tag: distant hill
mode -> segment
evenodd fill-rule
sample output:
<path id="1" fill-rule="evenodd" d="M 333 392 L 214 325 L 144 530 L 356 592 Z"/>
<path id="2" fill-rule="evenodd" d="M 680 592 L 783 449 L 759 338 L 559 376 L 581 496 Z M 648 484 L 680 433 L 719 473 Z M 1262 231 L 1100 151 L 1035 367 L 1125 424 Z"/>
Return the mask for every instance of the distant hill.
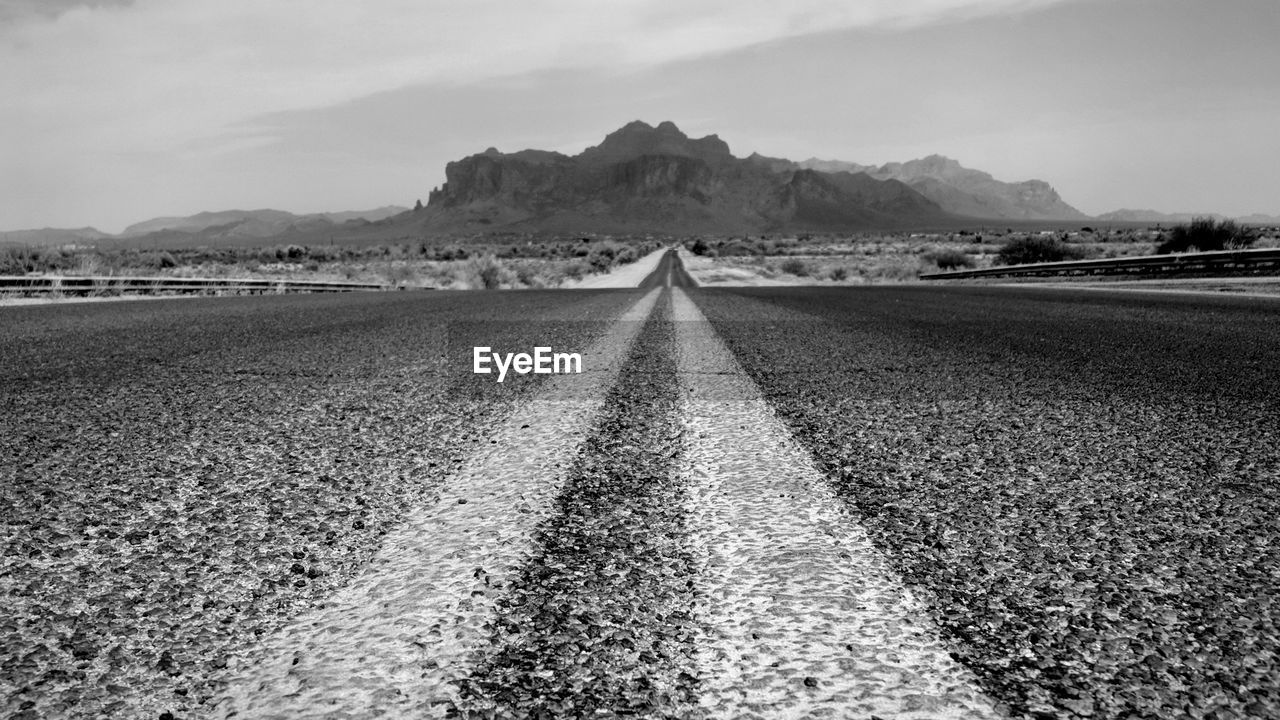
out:
<path id="1" fill-rule="evenodd" d="M 74 229 L 48 228 L 0 232 L 0 244 L 5 244 L 39 246 L 54 246 L 96 241 L 114 236 L 91 227 Z"/>
<path id="2" fill-rule="evenodd" d="M 1211 217 L 1215 219 L 1224 219 L 1225 216 L 1215 213 L 1165 213 L 1147 209 L 1130 209 L 1126 208 L 1098 215 L 1096 219 L 1101 221 L 1122 222 L 1182 223 L 1188 222 L 1197 217 Z"/>
<path id="3" fill-rule="evenodd" d="M 399 206 L 385 206 L 373 210 L 299 215 L 279 210 L 264 209 L 247 211 L 233 210 L 214 212 L 202 212 L 188 217 L 161 217 L 130 225 L 120 233 L 120 237 L 138 237 L 160 232 L 209 233 L 223 237 L 250 237 L 265 238 L 279 236 L 293 230 L 313 229 L 319 225 L 338 225 L 355 220 L 374 222 L 409 210 Z"/>
<path id="4" fill-rule="evenodd" d="M 848 162 L 812 158 L 798 163 L 799 167 L 829 172 L 865 173 L 877 179 L 895 179 L 905 183 L 950 213 L 973 218 L 1021 220 L 1084 220 L 1088 216 L 1064 202 L 1050 185 L 1038 179 L 1011 183 L 996 180 L 988 173 L 963 167 L 955 160 L 936 154 L 921 159 L 890 163 L 877 167 Z"/>
<path id="5" fill-rule="evenodd" d="M 161 217 L 133 224 L 117 235 L 103 232 L 90 227 L 75 229 L 50 228 L 0 232 L 0 245 L 20 245 L 42 247 L 54 247 L 72 244 L 87 244 L 121 247 L 182 247 L 225 244 L 229 242 L 242 245 L 259 245 L 264 242 L 321 241 L 339 230 L 345 234 L 358 231 L 375 223 L 383 223 L 396 216 L 408 212 L 408 208 L 391 205 L 369 210 L 297 215 L 283 211 L 266 209 L 249 211 L 235 210 L 201 213 L 185 217 Z"/>
<path id="6" fill-rule="evenodd" d="M 1122 209 L 1101 214 L 1095 218 L 1100 221 L 1115 222 L 1137 222 L 1169 224 L 1187 223 L 1197 218 L 1208 217 L 1218 220 L 1231 219 L 1244 224 L 1273 226 L 1280 225 L 1280 215 L 1272 215 L 1257 213 L 1232 218 L 1219 213 L 1166 213 L 1148 209 Z"/>
<path id="7" fill-rule="evenodd" d="M 601 143 L 573 156 L 531 149 L 508 154 L 492 149 L 447 164 L 445 185 L 432 191 L 419 226 L 426 231 L 450 232 L 492 229 L 570 232 L 759 232 L 783 229 L 816 230 L 888 229 L 954 222 L 956 218 L 904 183 L 855 173 L 828 173 L 796 167 L 794 163 L 754 155 L 743 160 L 732 155 L 726 143 L 714 135 L 691 139 L 669 121 L 654 127 L 637 120 L 607 135 Z"/>
<path id="8" fill-rule="evenodd" d="M 1250 224 L 1267 225 L 1273 226 L 1280 225 L 1280 215 L 1270 215 L 1258 213 L 1248 215 L 1239 217 L 1237 221 Z"/>

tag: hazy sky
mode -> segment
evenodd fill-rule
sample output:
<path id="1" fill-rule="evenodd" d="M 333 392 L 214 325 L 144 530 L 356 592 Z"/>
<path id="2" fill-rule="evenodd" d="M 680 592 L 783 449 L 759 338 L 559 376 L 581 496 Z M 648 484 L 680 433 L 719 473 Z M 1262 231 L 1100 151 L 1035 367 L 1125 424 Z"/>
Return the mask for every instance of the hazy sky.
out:
<path id="1" fill-rule="evenodd" d="M 735 153 L 879 163 L 940 153 L 1009 181 L 1040 177 L 1086 214 L 1126 207 L 1235 214 L 1280 212 L 1280 2 L 1273 0 L 733 0 L 100 0 L 0 0 L 0 229 L 93 226 L 112 233 L 146 218 L 224 209 L 272 207 L 299 213 L 413 204 L 444 180 L 444 163 L 495 146 L 506 152 L 532 147 L 576 153 L 630 120 L 673 121 L 690 135 L 719 134 Z"/>

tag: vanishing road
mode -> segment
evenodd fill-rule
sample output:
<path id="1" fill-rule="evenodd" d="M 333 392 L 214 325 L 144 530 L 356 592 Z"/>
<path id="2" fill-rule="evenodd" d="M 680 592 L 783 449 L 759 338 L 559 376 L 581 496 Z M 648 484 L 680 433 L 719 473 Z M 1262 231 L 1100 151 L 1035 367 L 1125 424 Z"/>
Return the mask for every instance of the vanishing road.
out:
<path id="1" fill-rule="evenodd" d="M 636 289 L 304 295 L 0 308 L 0 717 L 17 718 L 691 717 L 696 718 L 1280 718 L 1280 303 L 1277 299 L 964 286 L 697 289 L 672 253 Z M 540 348 L 581 356 L 581 373 L 505 373 L 476 374 L 478 346 L 502 358 Z"/>

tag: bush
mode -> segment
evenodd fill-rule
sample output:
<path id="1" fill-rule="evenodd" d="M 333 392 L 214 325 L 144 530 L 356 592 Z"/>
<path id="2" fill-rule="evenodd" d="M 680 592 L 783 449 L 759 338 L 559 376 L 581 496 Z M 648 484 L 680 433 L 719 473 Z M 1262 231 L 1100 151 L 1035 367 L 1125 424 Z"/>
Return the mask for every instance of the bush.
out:
<path id="1" fill-rule="evenodd" d="M 690 248 L 690 251 L 695 255 L 702 256 L 707 255 L 710 248 L 703 238 L 697 238 Z"/>
<path id="2" fill-rule="evenodd" d="M 575 261 L 567 264 L 564 268 L 564 273 L 566 277 L 575 280 L 581 279 L 588 271 L 588 267 L 582 262 Z"/>
<path id="3" fill-rule="evenodd" d="M 177 267 L 178 263 L 171 253 L 162 251 L 147 253 L 140 258 L 142 266 L 150 270 L 171 269 Z"/>
<path id="4" fill-rule="evenodd" d="M 382 274 L 390 284 L 398 286 L 411 284 L 417 281 L 417 275 L 413 268 L 407 265 L 400 263 L 388 263 L 382 270 Z"/>
<path id="5" fill-rule="evenodd" d="M 528 265 L 520 265 L 516 270 L 516 278 L 521 285 L 528 287 L 542 287 L 542 283 L 534 268 Z"/>
<path id="6" fill-rule="evenodd" d="M 280 261 L 297 261 L 307 256 L 308 252 L 306 247 L 291 244 L 287 246 L 276 248 L 276 259 Z"/>
<path id="7" fill-rule="evenodd" d="M 921 265 L 917 259 L 890 254 L 880 259 L 862 272 L 867 279 L 874 281 L 890 281 L 897 282 L 918 280 L 921 270 Z"/>
<path id="8" fill-rule="evenodd" d="M 1082 249 L 1072 246 L 1058 238 L 1047 236 L 1016 237 L 1001 247 L 997 255 L 997 263 L 1003 265 L 1015 265 L 1083 259 L 1085 254 Z"/>
<path id="9" fill-rule="evenodd" d="M 1210 217 L 1196 217 L 1188 224 L 1176 225 L 1163 239 L 1156 249 L 1157 254 L 1163 254 L 1196 251 L 1204 252 L 1247 248 L 1257 240 L 1256 232 L 1229 219 L 1217 221 Z"/>
<path id="10" fill-rule="evenodd" d="M 0 254 L 0 275 L 22 275 L 34 270 L 36 266 L 36 254 L 24 248 L 5 248 Z"/>
<path id="11" fill-rule="evenodd" d="M 628 246 L 621 250 L 615 257 L 615 263 L 619 265 L 624 265 L 634 262 L 639 259 L 639 257 L 634 247 Z"/>
<path id="12" fill-rule="evenodd" d="M 925 259 L 936 264 L 940 270 L 952 270 L 960 268 L 971 268 L 975 266 L 975 260 L 965 252 L 955 249 L 943 249 L 924 254 Z"/>
<path id="13" fill-rule="evenodd" d="M 470 261 L 471 266 L 479 279 L 479 286 L 485 289 L 496 289 L 500 287 L 505 273 L 502 264 L 492 255 L 484 255 Z"/>
<path id="14" fill-rule="evenodd" d="M 780 269 L 785 273 L 800 276 L 806 276 L 810 273 L 807 265 L 801 260 L 797 258 L 789 258 L 781 264 Z"/>
<path id="15" fill-rule="evenodd" d="M 831 269 L 829 273 L 829 276 L 831 280 L 839 282 L 846 280 L 848 277 L 848 269 L 842 266 L 838 266 Z"/>

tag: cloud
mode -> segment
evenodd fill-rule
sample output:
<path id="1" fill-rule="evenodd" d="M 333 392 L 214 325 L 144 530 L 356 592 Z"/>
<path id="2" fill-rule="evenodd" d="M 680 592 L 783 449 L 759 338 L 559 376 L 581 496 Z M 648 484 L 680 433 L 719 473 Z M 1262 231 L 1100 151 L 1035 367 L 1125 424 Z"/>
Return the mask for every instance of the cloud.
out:
<path id="1" fill-rule="evenodd" d="M 601 73 L 629 73 L 822 31 L 927 24 L 975 15 L 1016 12 L 1071 0 L 801 0 L 787 4 L 754 0 L 694 0 L 678 3 L 655 0 L 539 0 L 457 0 L 217 0 L 0 0 L 0 87 L 0 130 L 8 140 L 0 151 L 0 161 L 14 177 L 41 176 L 57 187 L 51 168 L 108 176 L 137 172 L 136 159 L 200 160 L 271 142 L 273 128 L 259 124 L 251 134 L 252 119 L 289 111 L 323 108 L 410 86 L 462 85 L 545 70 L 590 70 Z"/>
<path id="2" fill-rule="evenodd" d="M 549 0 L 538 2 L 408 0 L 276 2 L 257 0 L 140 0 L 128 8 L 105 11 L 106 2 L 11 0 L 4 6 L 22 15 L 42 14 L 43 22 L 29 21 L 0 33 L 0 91 L 20 104 L 34 131 L 51 118 L 90 114 L 115 127 L 105 135 L 90 133 L 91 142 L 114 139 L 169 144 L 219 131 L 234 120 L 284 110 L 323 106 L 412 84 L 473 81 L 549 68 L 640 68 L 809 33 L 840 28 L 932 22 L 960 14 L 1003 12 L 1050 4 L 1061 0 L 870 0 L 859 3 L 827 0 L 787 3 L 709 0 L 676 4 L 646 0 Z"/>
<path id="3" fill-rule="evenodd" d="M 44 20 L 53 19 L 68 11 L 83 7 L 92 8 L 116 6 L 126 6 L 132 4 L 134 0 L 0 0 L 0 26 L 35 20 Z"/>

